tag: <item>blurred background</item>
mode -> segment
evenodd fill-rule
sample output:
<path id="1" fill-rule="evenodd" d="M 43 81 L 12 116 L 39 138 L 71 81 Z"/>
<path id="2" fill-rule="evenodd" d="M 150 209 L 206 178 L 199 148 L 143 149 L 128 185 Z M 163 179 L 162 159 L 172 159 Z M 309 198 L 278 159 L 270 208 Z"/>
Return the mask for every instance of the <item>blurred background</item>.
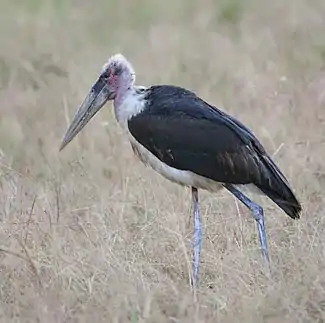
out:
<path id="1" fill-rule="evenodd" d="M 323 322 L 325 315 L 325 221 L 324 217 L 325 157 L 325 2 L 321 0 L 258 1 L 254 0 L 184 0 L 174 1 L 142 0 L 132 1 L 0 0 L 0 322 L 182 322 Z M 256 201 L 264 206 L 272 267 L 272 276 L 265 276 L 262 265 L 255 224 L 248 211 L 226 192 L 218 194 L 200 193 L 204 231 L 198 299 L 193 298 L 188 282 L 191 268 L 191 247 L 192 227 L 190 191 L 167 181 L 141 164 L 134 158 L 127 139 L 117 125 L 109 103 L 62 153 L 58 152 L 59 145 L 71 119 L 108 57 L 118 52 L 122 53 L 134 64 L 138 85 L 177 84 L 195 91 L 198 95 L 239 119 L 252 129 L 289 179 L 304 208 L 301 220 L 294 222 L 267 199 L 256 196 Z"/>

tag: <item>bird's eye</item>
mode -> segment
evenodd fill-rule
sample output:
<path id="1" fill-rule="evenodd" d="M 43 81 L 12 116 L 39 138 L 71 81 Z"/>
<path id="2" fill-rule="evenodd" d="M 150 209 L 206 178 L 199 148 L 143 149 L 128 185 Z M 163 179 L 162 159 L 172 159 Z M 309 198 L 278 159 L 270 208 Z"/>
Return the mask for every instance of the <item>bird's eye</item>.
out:
<path id="1" fill-rule="evenodd" d="M 111 75 L 110 70 L 105 71 L 102 75 L 102 76 L 105 80 L 109 79 L 110 75 Z"/>

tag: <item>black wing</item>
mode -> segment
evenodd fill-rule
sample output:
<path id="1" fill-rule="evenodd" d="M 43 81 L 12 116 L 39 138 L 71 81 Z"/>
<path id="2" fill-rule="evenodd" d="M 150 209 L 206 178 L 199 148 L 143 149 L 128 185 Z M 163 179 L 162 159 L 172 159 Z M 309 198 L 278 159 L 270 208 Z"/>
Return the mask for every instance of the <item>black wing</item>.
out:
<path id="1" fill-rule="evenodd" d="M 194 93 L 178 87 L 170 86 L 155 86 L 148 90 L 146 110 L 129 120 L 128 125 L 131 134 L 144 146 L 163 162 L 172 167 L 183 170 L 188 170 L 200 175 L 222 183 L 241 184 L 253 183 L 274 200 L 278 197 L 270 196 L 280 189 L 285 192 L 285 198 L 296 201 L 285 177 L 267 154 L 261 144 L 251 131 L 238 121 L 200 99 Z"/>
<path id="2" fill-rule="evenodd" d="M 176 87 L 159 86 L 151 88 L 148 97 L 148 105 L 144 112 L 132 118 L 128 124 L 131 134 L 143 145 L 162 161 L 172 167 L 183 170 L 188 170 L 202 176 L 207 177 L 219 182 L 238 184 L 244 184 L 259 181 L 262 170 L 261 164 L 252 144 L 252 140 L 249 136 L 250 132 L 247 128 L 241 129 L 232 119 L 228 119 L 226 115 L 217 109 L 213 108 L 190 92 Z M 263 146 L 255 139 L 258 150 L 263 151 Z"/>

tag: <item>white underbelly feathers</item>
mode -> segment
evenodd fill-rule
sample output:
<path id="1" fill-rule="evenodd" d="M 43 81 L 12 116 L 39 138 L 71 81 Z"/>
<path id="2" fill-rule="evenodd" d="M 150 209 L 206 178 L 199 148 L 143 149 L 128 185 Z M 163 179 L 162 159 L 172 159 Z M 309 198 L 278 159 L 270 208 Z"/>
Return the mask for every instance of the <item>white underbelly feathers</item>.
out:
<path id="1" fill-rule="evenodd" d="M 190 186 L 211 191 L 217 191 L 222 188 L 222 184 L 214 181 L 210 179 L 205 178 L 190 171 L 184 170 L 180 170 L 169 166 L 161 161 L 153 154 L 143 146 L 129 133 L 129 138 L 132 148 L 134 152 L 144 164 L 149 166 L 166 178 L 171 181 L 179 184 L 185 186 Z"/>

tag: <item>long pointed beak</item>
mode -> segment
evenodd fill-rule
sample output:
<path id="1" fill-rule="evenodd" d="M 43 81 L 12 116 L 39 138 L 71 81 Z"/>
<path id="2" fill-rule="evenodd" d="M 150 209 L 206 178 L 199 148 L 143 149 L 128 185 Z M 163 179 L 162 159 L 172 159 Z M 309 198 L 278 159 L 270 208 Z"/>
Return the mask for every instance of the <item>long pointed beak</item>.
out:
<path id="1" fill-rule="evenodd" d="M 113 98 L 114 93 L 107 88 L 107 84 L 105 80 L 100 77 L 92 87 L 90 91 L 77 111 L 62 141 L 59 151 L 60 151 L 68 145 L 73 139 L 83 128 L 90 120 L 104 105 L 107 101 Z"/>

